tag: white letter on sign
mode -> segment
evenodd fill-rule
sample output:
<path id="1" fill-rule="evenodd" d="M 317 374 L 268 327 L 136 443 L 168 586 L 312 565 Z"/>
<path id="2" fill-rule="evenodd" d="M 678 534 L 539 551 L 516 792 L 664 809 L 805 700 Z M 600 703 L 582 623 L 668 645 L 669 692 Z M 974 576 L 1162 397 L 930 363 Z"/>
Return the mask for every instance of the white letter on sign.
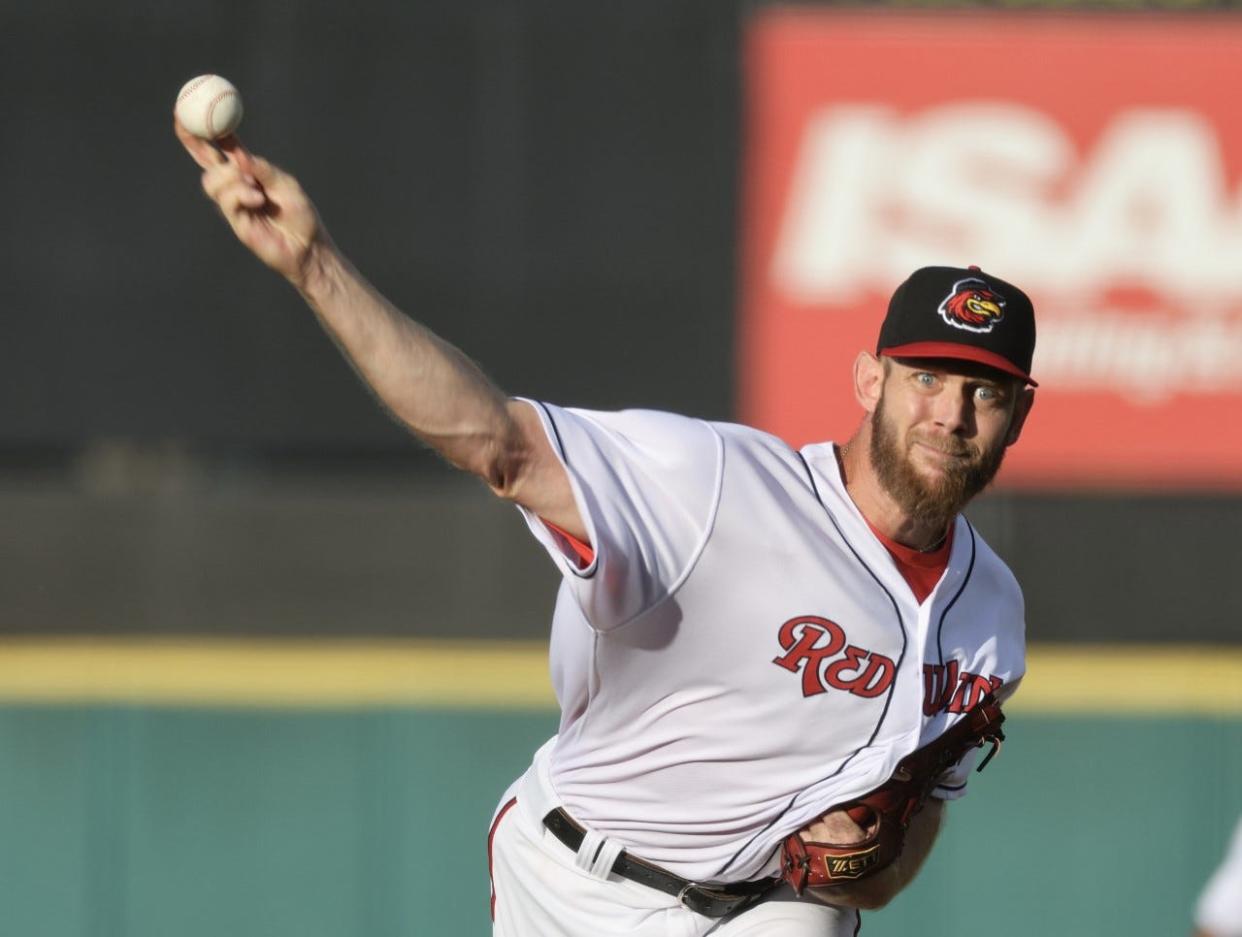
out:
<path id="1" fill-rule="evenodd" d="M 894 233 L 892 277 L 903 278 L 909 270 L 933 260 L 954 265 L 978 263 L 1020 282 L 1037 273 L 1031 261 L 1049 225 L 1052 188 L 1074 162 L 1073 146 L 1056 122 L 1039 112 L 1015 105 L 971 102 L 939 107 L 906 124 L 903 151 L 905 158 L 900 178 L 890 181 L 910 210 L 907 223 Z"/>
<path id="2" fill-rule="evenodd" d="M 1207 290 L 1238 291 L 1239 257 L 1223 265 L 1210 246 L 1216 238 L 1227 233 L 1219 210 L 1228 198 L 1214 129 L 1197 113 L 1181 110 L 1153 111 L 1136 110 L 1120 115 L 1104 134 L 1085 170 L 1063 238 L 1051 238 L 1065 250 L 1059 261 L 1068 286 L 1089 287 L 1104 282 L 1130 282 L 1145 285 L 1160 294 L 1195 295 Z"/>
<path id="3" fill-rule="evenodd" d="M 865 284 L 867 265 L 875 265 L 875 252 L 884 247 L 878 228 L 884 186 L 893 180 L 892 157 L 893 117 L 885 108 L 861 107 L 834 108 L 820 113 L 807 122 L 774 255 L 774 279 L 783 291 L 805 302 L 843 303 L 853 299 Z"/>

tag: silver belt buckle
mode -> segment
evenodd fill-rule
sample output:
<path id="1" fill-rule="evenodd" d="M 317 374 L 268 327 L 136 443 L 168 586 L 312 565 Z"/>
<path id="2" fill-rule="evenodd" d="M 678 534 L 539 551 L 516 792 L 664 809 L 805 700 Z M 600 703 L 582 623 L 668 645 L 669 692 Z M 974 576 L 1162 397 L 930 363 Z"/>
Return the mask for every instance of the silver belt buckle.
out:
<path id="1" fill-rule="evenodd" d="M 676 897 L 678 903 L 689 910 L 694 910 L 689 908 L 685 903 L 685 897 L 690 890 L 698 887 L 698 884 L 694 882 L 687 882 L 687 884 L 681 888 Z"/>

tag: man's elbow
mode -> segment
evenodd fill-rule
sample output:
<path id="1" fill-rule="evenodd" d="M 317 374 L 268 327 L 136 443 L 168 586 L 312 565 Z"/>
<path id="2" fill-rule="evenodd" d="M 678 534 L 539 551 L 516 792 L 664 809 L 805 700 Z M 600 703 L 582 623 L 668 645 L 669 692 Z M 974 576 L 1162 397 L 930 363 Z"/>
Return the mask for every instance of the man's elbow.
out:
<path id="1" fill-rule="evenodd" d="M 512 502 L 518 501 L 525 479 L 529 474 L 533 451 L 527 434 L 511 401 L 509 405 L 499 413 L 499 418 L 474 435 L 469 445 L 463 448 L 463 457 L 458 467 L 480 478 L 496 496 Z"/>
<path id="2" fill-rule="evenodd" d="M 469 471 L 478 476 L 497 497 L 513 503 L 522 503 L 524 495 L 530 486 L 533 465 L 528 448 L 499 440 L 479 452 L 472 464 L 467 467 Z"/>
<path id="3" fill-rule="evenodd" d="M 499 425 L 477 427 L 445 440 L 431 440 L 431 444 L 456 468 L 480 478 L 495 495 L 509 501 L 519 501 L 522 490 L 527 485 L 532 465 L 532 448 L 519 426 L 510 418 Z"/>

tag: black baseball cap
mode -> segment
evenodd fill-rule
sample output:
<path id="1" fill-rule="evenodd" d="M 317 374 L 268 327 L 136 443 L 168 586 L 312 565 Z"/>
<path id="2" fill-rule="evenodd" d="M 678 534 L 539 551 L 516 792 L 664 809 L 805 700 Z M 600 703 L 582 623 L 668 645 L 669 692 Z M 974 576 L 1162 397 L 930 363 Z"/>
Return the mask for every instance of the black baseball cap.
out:
<path id="1" fill-rule="evenodd" d="M 962 268 L 936 266 L 917 269 L 894 291 L 878 338 L 877 355 L 893 357 L 950 358 L 977 362 L 1018 377 L 1031 386 L 1037 386 L 1030 373 L 1035 343 L 1034 309 L 1029 297 L 1020 289 L 973 266 Z"/>

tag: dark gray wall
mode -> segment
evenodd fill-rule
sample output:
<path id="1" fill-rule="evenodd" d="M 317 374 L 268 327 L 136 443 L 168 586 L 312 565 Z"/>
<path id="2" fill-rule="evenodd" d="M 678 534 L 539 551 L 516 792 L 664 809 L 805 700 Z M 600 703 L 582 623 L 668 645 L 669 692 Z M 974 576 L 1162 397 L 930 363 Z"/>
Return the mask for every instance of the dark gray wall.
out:
<path id="1" fill-rule="evenodd" d="M 0 633 L 350 634 L 545 637 L 558 577 L 514 510 L 494 500 L 478 482 L 431 469 L 420 480 L 380 473 L 364 475 L 196 473 L 174 466 L 137 487 L 90 466 L 70 484 L 9 483 L 0 492 L 6 535 L 0 538 Z M 1036 641 L 1237 642 L 1242 600 L 1234 535 L 1242 526 L 1242 500 L 1190 497 L 1077 497 L 1003 494 L 985 497 L 967 512 L 995 549 L 1009 562 L 1025 588 L 1029 639 Z"/>
<path id="2" fill-rule="evenodd" d="M 244 254 L 200 196 L 195 168 L 171 136 L 171 106 L 181 83 L 202 71 L 222 72 L 242 88 L 247 109 L 242 138 L 301 177 L 343 248 L 389 296 L 475 356 L 506 390 L 606 406 L 645 402 L 721 417 L 730 408 L 738 26 L 728 6 L 704 0 L 641 0 L 624 4 L 549 2 L 296 3 L 108 4 L 56 0 L 5 5 L 0 76 L 8 92 L 0 175 L 6 217 L 0 249 L 10 260 L 0 295 L 6 328 L 0 356 L 7 405 L 0 409 L 0 437 L 7 446 L 73 447 L 94 437 L 175 438 L 211 448 L 403 449 L 407 443 L 377 412 L 291 292 Z"/>
<path id="3" fill-rule="evenodd" d="M 188 77 L 213 70 L 235 79 L 246 97 L 245 141 L 301 176 L 343 247 L 390 297 L 470 353 L 508 390 L 591 407 L 652 406 L 720 418 L 731 413 L 741 95 L 739 7 L 714 0 L 491 0 L 364 4 L 256 2 L 91 4 L 83 0 L 12 0 L 0 12 L 0 81 L 6 90 L 0 182 L 2 201 L 0 301 L 0 517 L 0 631 L 542 634 L 555 577 L 514 514 L 428 457 L 382 415 L 292 292 L 247 257 L 199 194 L 197 172 L 170 135 L 171 100 Z M 1025 583 L 1033 639 L 1237 640 L 1242 498 L 1171 494 L 1143 496 L 1005 494 L 984 501 L 971 513 Z"/>

